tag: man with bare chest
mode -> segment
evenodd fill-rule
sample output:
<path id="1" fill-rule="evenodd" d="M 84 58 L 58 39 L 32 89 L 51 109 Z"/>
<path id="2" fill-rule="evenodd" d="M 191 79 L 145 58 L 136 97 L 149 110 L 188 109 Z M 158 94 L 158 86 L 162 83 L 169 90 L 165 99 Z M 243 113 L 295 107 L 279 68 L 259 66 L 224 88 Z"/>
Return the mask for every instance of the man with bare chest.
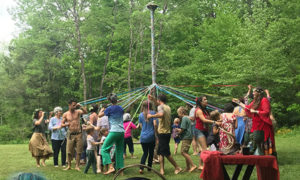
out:
<path id="1" fill-rule="evenodd" d="M 80 118 L 82 114 L 86 114 L 87 113 L 86 109 L 81 106 L 77 101 L 71 99 L 68 104 L 69 104 L 69 110 L 63 114 L 62 121 L 62 127 L 68 127 L 67 142 L 67 146 L 68 164 L 67 168 L 64 170 L 68 170 L 71 169 L 71 162 L 73 158 L 74 152 L 75 150 L 76 152 L 76 164 L 75 169 L 79 171 L 80 171 L 79 165 L 80 163 L 80 158 L 83 148 L 82 133 L 82 129 L 80 123 Z"/>

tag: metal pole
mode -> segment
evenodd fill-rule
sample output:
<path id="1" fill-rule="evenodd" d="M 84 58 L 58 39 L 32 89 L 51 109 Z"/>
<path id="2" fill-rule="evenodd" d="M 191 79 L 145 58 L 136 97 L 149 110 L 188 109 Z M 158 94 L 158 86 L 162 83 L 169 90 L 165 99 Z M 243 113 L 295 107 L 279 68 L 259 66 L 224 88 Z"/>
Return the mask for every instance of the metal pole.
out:
<path id="1" fill-rule="evenodd" d="M 150 10 L 151 24 L 151 57 L 152 73 L 152 84 L 156 84 L 156 67 L 155 56 L 155 52 L 154 35 L 154 12 L 155 10 L 158 6 L 152 2 L 151 2 L 147 4 L 147 8 Z"/>

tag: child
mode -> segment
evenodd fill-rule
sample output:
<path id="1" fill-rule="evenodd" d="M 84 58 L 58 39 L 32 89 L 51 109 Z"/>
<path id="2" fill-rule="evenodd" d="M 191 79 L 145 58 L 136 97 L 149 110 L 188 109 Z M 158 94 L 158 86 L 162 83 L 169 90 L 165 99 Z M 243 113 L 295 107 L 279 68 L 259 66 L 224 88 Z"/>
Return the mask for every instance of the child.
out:
<path id="1" fill-rule="evenodd" d="M 126 156 L 126 146 L 127 144 L 129 148 L 129 152 L 131 153 L 131 158 L 137 158 L 133 156 L 134 150 L 133 142 L 131 132 L 132 130 L 137 128 L 131 121 L 131 117 L 129 113 L 125 113 L 123 116 L 123 121 L 124 121 L 123 125 L 125 130 L 124 139 L 124 152 L 123 156 L 125 160 Z"/>
<path id="2" fill-rule="evenodd" d="M 109 132 L 107 128 L 101 128 L 101 130 L 99 132 L 100 141 L 99 150 L 99 156 L 96 158 L 99 158 L 99 161 L 97 162 L 100 162 L 101 167 L 98 168 L 98 165 L 97 168 L 97 173 L 101 173 L 103 170 L 103 164 L 101 152 L 101 148 Z M 108 165 L 107 167 L 106 165 L 106 171 L 107 169 Z"/>
<path id="3" fill-rule="evenodd" d="M 87 137 L 87 151 L 86 153 L 88 157 L 88 161 L 85 168 L 84 173 L 86 174 L 88 171 L 91 165 L 92 165 L 93 171 L 96 175 L 96 159 L 94 151 L 95 151 L 96 145 L 100 144 L 100 142 L 95 142 L 93 137 L 94 133 L 94 127 L 90 126 L 89 125 L 86 129 Z"/>
<path id="4" fill-rule="evenodd" d="M 186 167 L 185 171 L 191 172 L 195 170 L 197 167 L 193 162 L 189 154 L 188 153 L 190 146 L 192 142 L 193 137 L 192 132 L 192 127 L 191 122 L 188 116 L 188 112 L 187 109 L 182 106 L 178 108 L 177 112 L 179 117 L 182 118 L 180 128 L 177 128 L 176 130 L 179 134 L 182 141 L 181 149 L 181 153 L 184 158 L 185 158 L 186 162 Z"/>
<path id="5" fill-rule="evenodd" d="M 180 138 L 177 131 L 175 130 L 179 128 L 180 128 L 179 122 L 180 124 L 180 120 L 179 118 L 175 118 L 174 120 L 174 124 L 172 126 L 172 136 L 175 142 L 174 155 L 176 155 L 178 147 L 178 145 L 180 142 Z"/>

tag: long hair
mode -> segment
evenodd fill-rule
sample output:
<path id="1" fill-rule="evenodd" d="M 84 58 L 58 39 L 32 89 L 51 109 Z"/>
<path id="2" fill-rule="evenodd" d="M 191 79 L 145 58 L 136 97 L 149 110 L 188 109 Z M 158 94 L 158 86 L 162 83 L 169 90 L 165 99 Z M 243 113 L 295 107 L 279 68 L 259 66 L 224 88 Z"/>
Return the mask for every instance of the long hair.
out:
<path id="1" fill-rule="evenodd" d="M 256 110 L 260 105 L 261 101 L 263 98 L 263 92 L 264 92 L 262 88 L 260 87 L 256 87 L 254 91 L 256 91 L 258 94 L 258 96 L 254 97 L 253 103 L 251 107 L 252 108 Z"/>
<path id="2" fill-rule="evenodd" d="M 147 103 L 149 102 L 147 100 L 142 103 L 142 107 L 141 110 L 144 116 L 145 121 L 148 122 L 149 122 L 149 121 L 147 117 L 148 111 L 148 105 L 149 103 L 149 110 L 153 110 L 153 106 L 151 102 Z"/>
<path id="3" fill-rule="evenodd" d="M 199 107 L 202 111 L 204 113 L 208 115 L 209 115 L 209 113 L 207 109 L 205 108 L 207 107 L 202 106 L 201 102 L 202 102 L 204 97 L 207 97 L 205 96 L 199 96 L 201 97 L 197 97 L 196 100 L 196 107 Z"/>

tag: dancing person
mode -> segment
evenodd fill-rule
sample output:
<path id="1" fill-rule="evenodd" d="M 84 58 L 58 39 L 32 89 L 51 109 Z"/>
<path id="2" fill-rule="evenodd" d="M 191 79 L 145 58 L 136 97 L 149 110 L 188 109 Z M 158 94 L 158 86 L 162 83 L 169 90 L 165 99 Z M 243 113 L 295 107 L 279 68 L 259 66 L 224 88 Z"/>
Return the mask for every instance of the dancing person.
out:
<path id="1" fill-rule="evenodd" d="M 244 110 L 241 106 L 236 106 L 234 109 L 233 113 L 236 117 L 237 121 L 237 128 L 235 130 L 235 136 L 237 143 L 239 143 L 241 146 L 242 144 L 245 131 L 245 123 L 246 117 L 245 119 L 246 114 Z M 239 97 L 240 102 L 244 103 L 244 97 L 240 98 Z"/>
<path id="2" fill-rule="evenodd" d="M 116 153 L 116 168 L 119 169 L 124 167 L 124 161 L 123 157 L 124 147 L 124 134 L 123 117 L 124 111 L 122 107 L 118 105 L 117 104 L 117 97 L 114 93 L 110 93 L 107 98 L 112 104 L 112 105 L 105 109 L 103 108 L 99 111 L 98 117 L 108 116 L 108 118 L 110 126 L 110 131 L 104 143 L 101 148 L 101 153 L 103 160 L 103 164 L 106 165 L 108 164 L 109 168 L 108 169 L 104 174 L 109 174 L 114 172 L 115 170 L 112 163 L 110 155 L 110 150 L 113 146 L 115 143 Z"/>
<path id="3" fill-rule="evenodd" d="M 177 113 L 180 118 L 181 118 L 181 122 L 180 127 L 176 129 L 178 132 L 180 136 L 182 142 L 181 147 L 181 153 L 182 155 L 185 159 L 186 163 L 186 167 L 185 171 L 191 172 L 198 168 L 197 167 L 193 162 L 189 154 L 188 153 L 190 146 L 191 145 L 193 136 L 192 135 L 192 129 L 191 122 L 188 116 L 188 112 L 187 109 L 182 106 L 178 108 Z"/>
<path id="4" fill-rule="evenodd" d="M 87 136 L 87 153 L 86 153 L 88 158 L 84 172 L 86 175 L 88 171 L 91 165 L 92 165 L 93 170 L 94 174 L 97 174 L 96 169 L 96 157 L 95 155 L 96 145 L 98 145 L 101 143 L 99 142 L 95 142 L 94 137 L 94 127 L 92 126 L 87 126 L 86 130 Z"/>
<path id="5" fill-rule="evenodd" d="M 220 140 L 219 147 L 221 151 L 225 154 L 231 154 L 235 152 L 237 150 L 234 145 L 235 145 L 235 129 L 237 126 L 237 121 L 235 115 L 231 112 L 235 109 L 234 108 L 231 102 L 230 104 L 225 105 L 224 112 L 225 113 L 220 114 L 218 110 L 216 110 L 210 113 L 210 118 L 215 121 L 218 122 L 218 121 L 222 123 L 221 124 L 219 127 L 219 134 Z"/>
<path id="6" fill-rule="evenodd" d="M 141 127 L 141 129 L 140 140 L 143 152 L 140 163 L 141 164 L 145 165 L 148 156 L 148 162 L 147 166 L 152 167 L 154 151 L 155 143 L 155 137 L 157 126 L 156 119 L 154 118 L 147 118 L 147 114 L 149 113 L 153 115 L 155 114 L 155 111 L 153 111 L 153 104 L 147 101 L 144 101 L 142 105 L 141 110 L 142 111 L 139 116 L 139 127 Z M 143 167 L 140 167 L 139 173 L 143 175 Z M 148 109 L 149 107 L 149 111 L 148 113 Z M 147 170 L 150 171 L 150 169 Z"/>
<path id="7" fill-rule="evenodd" d="M 128 145 L 129 150 L 132 159 L 137 158 L 134 155 L 134 147 L 132 137 L 132 130 L 136 129 L 137 128 L 131 121 L 131 115 L 129 113 L 125 113 L 123 116 L 123 121 L 124 121 L 123 125 L 125 130 L 124 137 L 124 152 L 123 156 L 125 160 L 126 156 L 126 146 Z"/>
<path id="8" fill-rule="evenodd" d="M 197 140 L 201 147 L 202 151 L 203 151 L 207 150 L 206 137 L 208 134 L 208 129 L 206 124 L 208 123 L 213 124 L 214 122 L 214 121 L 209 119 L 209 113 L 206 107 L 208 103 L 207 98 L 206 96 L 201 96 L 197 98 L 196 99 L 196 103 L 195 118 L 196 122 L 195 129 L 196 127 L 195 132 Z M 201 157 L 199 155 L 199 165 L 198 169 L 201 170 L 203 169 Z M 220 122 L 216 122 L 217 126 L 218 125 L 222 124 Z"/>
<path id="9" fill-rule="evenodd" d="M 34 158 L 36 159 L 36 166 L 39 167 L 40 167 L 40 161 L 42 158 L 42 165 L 45 166 L 46 166 L 45 161 L 47 159 L 53 155 L 53 152 L 49 146 L 47 141 L 45 137 L 45 129 L 47 128 L 46 123 L 50 122 L 49 121 L 49 120 L 44 118 L 45 114 L 41 109 L 37 109 L 34 111 L 33 118 L 33 124 L 34 128 L 33 129 L 33 133 L 29 143 L 29 150 Z"/>
<path id="10" fill-rule="evenodd" d="M 237 99 L 233 99 L 233 103 L 234 102 L 238 104 L 245 109 L 246 115 L 252 118 L 252 126 L 251 133 L 253 133 L 253 131 L 260 130 L 264 131 L 264 143 L 271 143 L 272 145 L 272 150 L 273 150 L 272 154 L 275 154 L 275 148 L 274 150 L 275 145 L 275 141 L 273 127 L 272 122 L 270 118 L 270 103 L 268 99 L 264 97 L 263 96 L 264 90 L 260 87 L 258 87 L 253 89 L 253 96 L 254 98 L 252 102 L 248 105 L 246 105 L 241 102 Z"/>
<path id="11" fill-rule="evenodd" d="M 166 95 L 162 94 L 161 93 L 156 101 L 155 100 L 151 95 L 150 98 L 160 106 L 158 106 L 158 111 L 155 115 L 148 113 L 147 117 L 148 119 L 153 118 L 159 118 L 158 133 L 159 144 L 158 145 L 158 150 L 157 154 L 159 155 L 160 167 L 160 172 L 163 176 L 165 172 L 164 169 L 164 157 L 166 157 L 170 163 L 174 166 L 175 170 L 174 173 L 177 174 L 181 172 L 182 170 L 175 161 L 171 155 L 170 150 L 170 144 L 169 146 L 171 135 L 171 111 L 170 107 L 166 104 L 167 100 L 167 99 Z"/>
<path id="12" fill-rule="evenodd" d="M 74 150 L 76 150 L 76 161 L 75 170 L 81 171 L 80 170 L 79 164 L 80 166 L 80 159 L 83 148 L 82 129 L 80 123 L 80 118 L 82 114 L 86 114 L 87 113 L 86 109 L 81 106 L 76 100 L 71 99 L 68 103 L 69 109 L 68 111 L 63 114 L 62 121 L 62 127 L 68 127 L 67 138 L 67 154 L 68 166 L 63 170 L 70 170 L 71 168 L 71 162 L 73 158 L 74 154 Z"/>
<path id="13" fill-rule="evenodd" d="M 192 132 L 193 139 L 192 142 L 193 155 L 198 155 L 199 150 L 200 152 L 199 148 L 200 148 L 196 138 L 195 131 L 195 123 L 196 125 L 195 118 L 195 113 L 196 107 L 194 106 L 193 105 L 189 112 L 189 119 L 191 120 Z"/>
<path id="14" fill-rule="evenodd" d="M 178 129 L 180 128 L 180 120 L 179 118 L 175 118 L 172 126 L 172 135 L 171 135 L 174 140 L 175 144 L 174 142 L 174 155 L 176 155 L 177 154 L 178 146 L 180 142 L 180 138 L 178 133 L 177 130 Z"/>
<path id="15" fill-rule="evenodd" d="M 59 151 L 61 151 L 61 162 L 63 167 L 67 166 L 66 165 L 66 136 L 67 132 L 66 128 L 65 128 L 61 126 L 62 122 L 62 108 L 60 107 L 56 107 L 55 106 L 54 111 L 55 116 L 51 118 L 49 124 L 48 128 L 52 133 L 51 137 L 52 147 L 54 154 L 53 161 L 54 159 L 54 166 L 57 167 L 58 167 L 58 161 Z"/>
<path id="16" fill-rule="evenodd" d="M 98 164 L 97 165 L 97 173 L 101 173 L 104 169 L 104 168 L 101 152 L 101 148 L 105 140 L 109 133 L 109 130 L 106 128 L 101 128 L 99 132 L 100 141 L 99 150 L 99 163 L 100 161 L 99 166 L 99 170 L 98 168 Z M 108 170 L 108 166 L 106 164 L 106 171 Z M 98 161 L 97 159 L 97 164 L 98 162 Z"/>

